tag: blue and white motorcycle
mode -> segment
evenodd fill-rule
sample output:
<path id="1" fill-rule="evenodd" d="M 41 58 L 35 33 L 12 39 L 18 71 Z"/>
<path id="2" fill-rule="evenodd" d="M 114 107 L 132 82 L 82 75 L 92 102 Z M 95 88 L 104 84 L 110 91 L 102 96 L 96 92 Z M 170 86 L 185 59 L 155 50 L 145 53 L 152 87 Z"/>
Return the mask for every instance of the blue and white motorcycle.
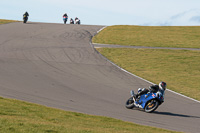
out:
<path id="1" fill-rule="evenodd" d="M 160 104 L 161 105 L 164 101 L 164 95 L 165 91 L 162 91 L 160 90 L 155 93 L 151 92 L 146 93 L 148 94 L 143 94 L 138 98 L 136 100 L 136 95 L 133 90 L 130 91 L 131 95 L 131 96 L 127 101 L 125 106 L 127 107 L 125 108 L 131 109 L 135 107 L 139 108 L 144 109 L 145 112 L 150 113 L 156 110 Z"/>
<path id="2" fill-rule="evenodd" d="M 63 19 L 65 25 L 68 19 L 68 16 L 63 16 Z"/>

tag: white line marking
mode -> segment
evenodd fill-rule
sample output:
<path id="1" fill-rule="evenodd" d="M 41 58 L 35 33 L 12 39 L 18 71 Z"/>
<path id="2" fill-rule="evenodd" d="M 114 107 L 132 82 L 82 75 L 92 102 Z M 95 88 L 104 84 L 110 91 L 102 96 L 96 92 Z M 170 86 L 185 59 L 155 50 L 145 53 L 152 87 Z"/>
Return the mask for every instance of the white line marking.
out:
<path id="1" fill-rule="evenodd" d="M 101 31 L 107 27 L 108 26 L 106 26 L 102 28 L 98 31 L 97 30 L 97 34 Z"/>

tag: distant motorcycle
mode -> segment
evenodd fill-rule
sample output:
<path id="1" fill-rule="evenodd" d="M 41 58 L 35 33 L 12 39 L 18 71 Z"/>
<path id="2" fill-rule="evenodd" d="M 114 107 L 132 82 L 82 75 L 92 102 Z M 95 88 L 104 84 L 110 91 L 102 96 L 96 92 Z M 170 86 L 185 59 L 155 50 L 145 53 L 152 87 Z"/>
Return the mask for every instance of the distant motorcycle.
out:
<path id="1" fill-rule="evenodd" d="M 28 16 L 27 15 L 23 15 L 23 23 L 26 23 L 28 20 Z"/>
<path id="2" fill-rule="evenodd" d="M 75 24 L 80 24 L 80 20 L 78 19 L 76 19 L 75 22 Z"/>
<path id="3" fill-rule="evenodd" d="M 135 95 L 133 89 L 131 92 L 130 90 L 131 96 L 127 101 L 125 106 L 127 107 L 125 108 L 131 109 L 135 107 L 138 108 L 144 109 L 145 112 L 150 113 L 156 110 L 160 104 L 161 105 L 164 101 L 164 91 L 160 91 L 160 90 L 157 92 L 156 93 L 150 92 L 146 94 L 141 95 L 139 99 L 137 101 L 136 98 L 136 93 Z"/>
<path id="4" fill-rule="evenodd" d="M 72 18 L 70 21 L 70 24 L 74 24 L 74 20 Z"/>
<path id="5" fill-rule="evenodd" d="M 63 20 L 65 25 L 68 19 L 68 17 L 67 16 L 63 16 Z"/>

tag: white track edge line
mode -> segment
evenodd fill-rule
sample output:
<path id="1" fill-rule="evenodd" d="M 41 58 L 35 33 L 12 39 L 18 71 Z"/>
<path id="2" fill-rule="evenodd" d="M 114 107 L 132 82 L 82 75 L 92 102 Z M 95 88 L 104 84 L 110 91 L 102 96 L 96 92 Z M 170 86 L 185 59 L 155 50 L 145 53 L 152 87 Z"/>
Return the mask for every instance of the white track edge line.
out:
<path id="1" fill-rule="evenodd" d="M 113 65 L 115 66 L 121 70 L 129 74 L 142 80 L 148 83 L 153 84 L 155 84 L 151 82 L 136 75 L 120 67 L 114 63 L 112 62 L 100 53 L 96 50 L 101 56 Z M 191 100 L 196 102 L 200 103 L 200 101 L 197 100 L 184 95 L 169 89 L 165 89 L 167 90 L 168 90 L 168 91 L 183 97 Z M 105 28 L 108 26 L 106 26 L 102 28 L 98 31 L 97 30 L 97 34 Z M 94 43 L 90 42 L 91 45 L 94 45 L 92 44 Z M 93 38 L 95 36 L 94 34 Z M 94 46 L 93 48 L 95 49 Z"/>

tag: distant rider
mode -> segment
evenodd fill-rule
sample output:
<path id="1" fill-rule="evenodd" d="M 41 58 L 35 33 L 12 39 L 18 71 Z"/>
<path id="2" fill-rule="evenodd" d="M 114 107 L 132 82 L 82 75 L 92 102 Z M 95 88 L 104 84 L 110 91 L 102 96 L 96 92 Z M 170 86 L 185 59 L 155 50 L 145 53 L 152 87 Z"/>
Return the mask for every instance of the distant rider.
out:
<path id="1" fill-rule="evenodd" d="M 29 15 L 27 11 L 23 14 L 23 17 L 28 17 Z"/>
<path id="2" fill-rule="evenodd" d="M 64 18 L 68 18 L 68 16 L 66 12 L 63 16 L 63 18 L 66 17 Z"/>
<path id="3" fill-rule="evenodd" d="M 80 22 L 79 18 L 76 17 L 75 20 L 75 24 L 80 24 Z"/>
<path id="4" fill-rule="evenodd" d="M 148 94 L 146 93 L 151 92 L 155 93 L 159 91 L 160 90 L 162 92 L 164 92 L 166 88 L 167 84 L 166 83 L 162 81 L 162 82 L 159 83 L 159 85 L 153 85 L 148 88 L 150 89 L 142 88 L 144 89 L 139 88 L 138 90 L 138 94 L 136 94 L 136 100 L 139 100 L 140 96 L 144 94 Z"/>
<path id="5" fill-rule="evenodd" d="M 70 24 L 74 24 L 74 21 L 71 17 L 70 22 Z"/>
<path id="6" fill-rule="evenodd" d="M 65 24 L 66 24 L 68 17 L 67 13 L 66 12 L 63 16 L 64 25 Z"/>
<path id="7" fill-rule="evenodd" d="M 29 15 L 27 11 L 23 14 L 23 23 L 26 23 L 28 19 L 28 17 Z"/>

